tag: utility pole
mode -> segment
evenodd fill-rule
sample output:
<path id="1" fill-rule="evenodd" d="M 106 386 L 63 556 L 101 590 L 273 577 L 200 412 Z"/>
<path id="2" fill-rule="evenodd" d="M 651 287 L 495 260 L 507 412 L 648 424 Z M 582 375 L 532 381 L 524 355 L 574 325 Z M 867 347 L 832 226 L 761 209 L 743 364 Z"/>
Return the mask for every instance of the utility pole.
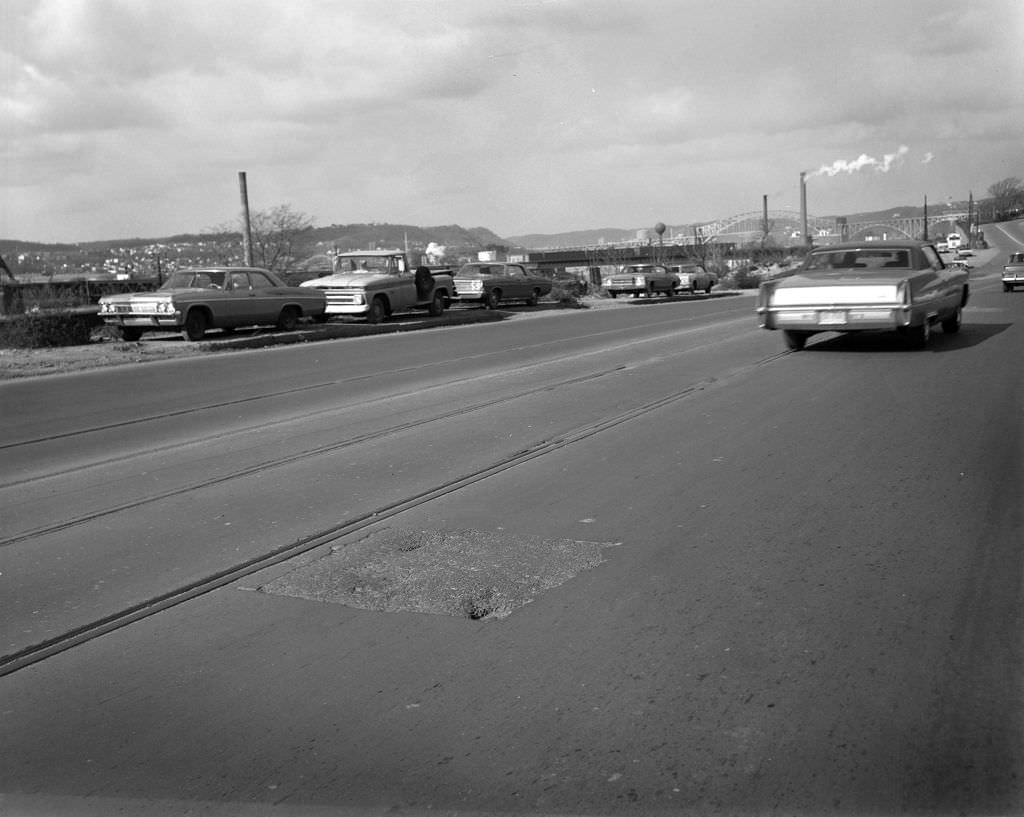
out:
<path id="1" fill-rule="evenodd" d="M 253 267 L 253 255 L 250 213 L 247 190 L 246 172 L 238 172 L 242 212 L 242 224 L 243 242 L 244 262 L 246 266 Z"/>
<path id="2" fill-rule="evenodd" d="M 806 172 L 800 172 L 800 197 L 801 215 L 802 235 L 804 246 L 809 249 L 811 248 L 811 238 L 808 232 L 808 219 L 806 189 Z"/>
<path id="3" fill-rule="evenodd" d="M 927 197 L 925 194 L 924 198 L 923 221 L 924 222 L 923 231 L 923 240 L 926 241 L 928 240 L 928 210 Z"/>

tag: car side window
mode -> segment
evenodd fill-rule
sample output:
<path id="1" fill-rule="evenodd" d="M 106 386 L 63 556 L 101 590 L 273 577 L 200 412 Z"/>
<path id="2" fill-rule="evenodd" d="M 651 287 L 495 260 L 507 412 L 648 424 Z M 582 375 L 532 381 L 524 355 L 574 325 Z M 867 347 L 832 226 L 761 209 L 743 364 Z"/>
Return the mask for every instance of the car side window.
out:
<path id="1" fill-rule="evenodd" d="M 257 289 L 266 289 L 274 286 L 274 284 L 265 274 L 258 272 L 250 272 L 249 276 L 252 288 Z"/>
<path id="2" fill-rule="evenodd" d="M 235 272 L 230 274 L 229 283 L 229 288 L 236 291 L 250 289 L 249 278 L 245 273 Z"/>

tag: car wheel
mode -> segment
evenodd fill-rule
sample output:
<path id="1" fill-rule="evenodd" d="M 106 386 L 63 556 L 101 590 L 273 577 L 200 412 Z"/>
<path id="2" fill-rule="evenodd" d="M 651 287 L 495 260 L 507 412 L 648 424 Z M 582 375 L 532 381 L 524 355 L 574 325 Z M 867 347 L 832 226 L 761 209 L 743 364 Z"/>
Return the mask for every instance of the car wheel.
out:
<path id="1" fill-rule="evenodd" d="M 962 323 L 962 310 L 959 306 L 953 315 L 942 321 L 941 326 L 944 332 L 950 334 L 955 334 L 960 330 Z"/>
<path id="2" fill-rule="evenodd" d="M 530 296 L 526 300 L 526 304 L 529 306 L 536 306 L 539 300 L 540 296 L 540 292 L 538 288 L 535 288 Z"/>
<path id="3" fill-rule="evenodd" d="M 371 302 L 366 318 L 368 323 L 375 324 L 381 323 L 387 317 L 387 309 L 384 300 L 381 296 L 375 296 Z"/>
<path id="4" fill-rule="evenodd" d="M 122 340 L 129 342 L 139 341 L 142 335 L 142 330 L 136 327 L 122 327 L 120 332 Z"/>
<path id="5" fill-rule="evenodd" d="M 611 299 L 616 299 L 617 295 L 617 291 L 609 291 L 609 295 Z"/>
<path id="6" fill-rule="evenodd" d="M 190 341 L 198 341 L 202 340 L 209 326 L 209 320 L 206 313 L 201 309 L 193 309 L 187 314 L 184 325 L 184 335 Z"/>
<path id="7" fill-rule="evenodd" d="M 276 324 L 277 328 L 283 331 L 290 332 L 295 330 L 298 324 L 299 313 L 295 306 L 285 306 L 280 313 Z"/>
<path id="8" fill-rule="evenodd" d="M 713 284 L 709 283 L 705 289 L 705 294 L 710 295 L 713 287 Z"/>
<path id="9" fill-rule="evenodd" d="M 492 309 L 496 309 L 500 302 L 502 293 L 500 289 L 495 288 L 486 294 L 484 301 L 485 308 Z"/>
<path id="10" fill-rule="evenodd" d="M 1004 292 L 1009 292 L 1013 291 L 1013 286 L 1009 284 L 1004 284 L 1003 286 Z"/>
<path id="11" fill-rule="evenodd" d="M 921 325 L 906 328 L 906 337 L 911 347 L 915 349 L 922 349 L 926 347 L 930 339 L 931 333 L 931 327 L 926 319 Z"/>
<path id="12" fill-rule="evenodd" d="M 438 289 L 434 294 L 428 309 L 428 313 L 430 316 L 437 317 L 442 316 L 446 305 L 444 292 Z"/>
<path id="13" fill-rule="evenodd" d="M 798 331 L 784 330 L 783 334 L 785 342 L 787 348 L 794 351 L 799 351 L 804 349 L 808 337 L 807 333 Z"/>

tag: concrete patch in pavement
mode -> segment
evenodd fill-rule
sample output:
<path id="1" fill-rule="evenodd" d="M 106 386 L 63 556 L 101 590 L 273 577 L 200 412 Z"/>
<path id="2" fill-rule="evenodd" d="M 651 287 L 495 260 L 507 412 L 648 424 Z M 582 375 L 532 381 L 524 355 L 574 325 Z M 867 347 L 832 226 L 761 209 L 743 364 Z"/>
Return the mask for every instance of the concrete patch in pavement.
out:
<path id="1" fill-rule="evenodd" d="M 335 546 L 330 554 L 306 564 L 259 587 L 262 592 L 385 612 L 411 612 L 443 614 L 474 619 L 504 618 L 545 591 L 558 587 L 584 570 L 593 569 L 605 561 L 604 550 L 622 543 L 581 541 L 516 535 L 503 531 L 418 531 L 387 528 L 375 531 L 353 543 Z"/>

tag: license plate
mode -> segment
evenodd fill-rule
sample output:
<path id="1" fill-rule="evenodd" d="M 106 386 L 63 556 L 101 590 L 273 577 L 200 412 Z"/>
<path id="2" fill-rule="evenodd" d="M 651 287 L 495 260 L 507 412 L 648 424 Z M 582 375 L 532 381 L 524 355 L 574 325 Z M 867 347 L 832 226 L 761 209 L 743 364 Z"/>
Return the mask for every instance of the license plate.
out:
<path id="1" fill-rule="evenodd" d="M 833 325 L 846 323 L 846 311 L 824 311 L 819 314 L 819 324 L 824 325 Z"/>

